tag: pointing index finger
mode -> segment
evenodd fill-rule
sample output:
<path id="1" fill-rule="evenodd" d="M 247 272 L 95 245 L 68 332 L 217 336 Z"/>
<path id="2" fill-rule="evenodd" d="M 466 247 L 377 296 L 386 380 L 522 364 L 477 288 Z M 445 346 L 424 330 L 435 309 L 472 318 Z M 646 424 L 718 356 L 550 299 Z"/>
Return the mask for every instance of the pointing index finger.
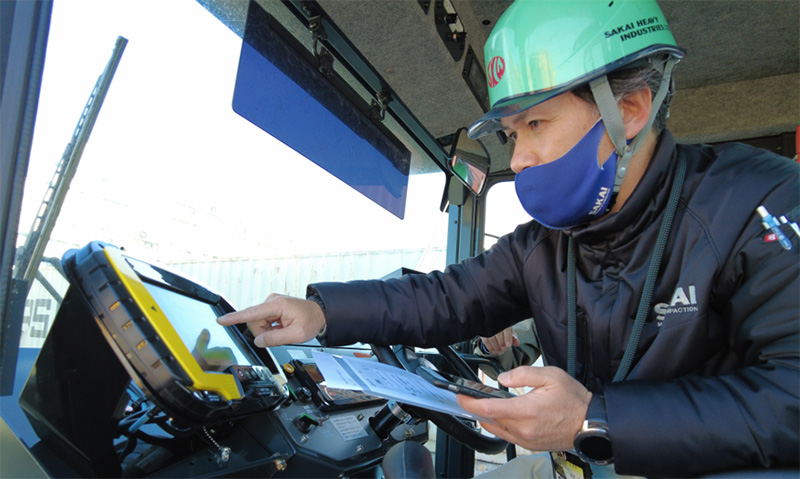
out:
<path id="1" fill-rule="evenodd" d="M 268 311 L 261 311 L 263 304 L 262 305 L 252 306 L 245 309 L 227 314 L 216 319 L 218 323 L 226 326 L 236 324 L 245 323 L 261 319 L 268 319 Z"/>

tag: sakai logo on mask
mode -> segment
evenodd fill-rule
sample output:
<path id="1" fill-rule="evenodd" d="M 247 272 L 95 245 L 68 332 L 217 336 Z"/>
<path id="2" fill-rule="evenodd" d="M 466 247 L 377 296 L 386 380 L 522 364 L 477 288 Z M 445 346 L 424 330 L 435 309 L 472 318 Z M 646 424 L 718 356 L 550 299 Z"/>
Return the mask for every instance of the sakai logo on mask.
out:
<path id="1" fill-rule="evenodd" d="M 606 187 L 601 187 L 601 188 L 594 206 L 592 210 L 590 211 L 590 215 L 594 216 L 601 212 L 602 208 L 606 205 L 606 199 L 610 189 Z"/>
<path id="2" fill-rule="evenodd" d="M 656 319 L 659 327 L 661 326 L 667 314 L 677 314 L 694 313 L 698 312 L 696 289 L 695 285 L 691 285 L 687 287 L 678 286 L 673 294 L 670 303 L 659 303 L 654 306 L 654 310 L 656 314 Z"/>

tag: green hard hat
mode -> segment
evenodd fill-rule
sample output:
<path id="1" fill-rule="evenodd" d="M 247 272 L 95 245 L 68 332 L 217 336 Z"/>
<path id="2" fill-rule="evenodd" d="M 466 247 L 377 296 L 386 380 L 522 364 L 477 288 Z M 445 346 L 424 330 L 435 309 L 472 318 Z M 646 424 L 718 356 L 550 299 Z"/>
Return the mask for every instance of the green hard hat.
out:
<path id="1" fill-rule="evenodd" d="M 516 0 L 501 16 L 489 37 L 484 48 L 487 79 L 491 109 L 469 128 L 469 137 L 476 138 L 500 129 L 500 118 L 511 115 L 656 53 L 663 53 L 680 58 L 686 53 L 677 46 L 656 0 Z"/>

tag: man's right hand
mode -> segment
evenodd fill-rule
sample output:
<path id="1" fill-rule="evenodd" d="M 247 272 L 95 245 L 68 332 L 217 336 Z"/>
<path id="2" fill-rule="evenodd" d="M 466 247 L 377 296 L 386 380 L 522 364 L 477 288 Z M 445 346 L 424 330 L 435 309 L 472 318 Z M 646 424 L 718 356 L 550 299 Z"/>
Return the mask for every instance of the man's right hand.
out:
<path id="1" fill-rule="evenodd" d="M 218 323 L 226 326 L 235 324 L 246 323 L 248 328 L 253 335 L 255 345 L 261 347 L 268 347 L 294 343 L 301 343 L 309 340 L 317 336 L 325 326 L 326 320 L 322 309 L 316 302 L 293 297 L 275 294 L 271 294 L 263 303 L 249 307 L 240 311 L 227 314 L 217 319 Z"/>

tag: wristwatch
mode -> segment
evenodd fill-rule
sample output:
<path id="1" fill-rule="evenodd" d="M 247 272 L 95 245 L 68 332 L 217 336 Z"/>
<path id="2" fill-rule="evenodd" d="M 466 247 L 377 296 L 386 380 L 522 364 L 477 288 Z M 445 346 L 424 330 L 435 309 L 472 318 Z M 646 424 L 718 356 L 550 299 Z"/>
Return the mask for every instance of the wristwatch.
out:
<path id="1" fill-rule="evenodd" d="M 601 465 L 613 464 L 613 454 L 608 425 L 604 396 L 597 394 L 593 394 L 588 409 L 587 414 L 580 431 L 576 435 L 574 441 L 574 447 L 575 451 L 583 460 L 592 464 Z"/>

